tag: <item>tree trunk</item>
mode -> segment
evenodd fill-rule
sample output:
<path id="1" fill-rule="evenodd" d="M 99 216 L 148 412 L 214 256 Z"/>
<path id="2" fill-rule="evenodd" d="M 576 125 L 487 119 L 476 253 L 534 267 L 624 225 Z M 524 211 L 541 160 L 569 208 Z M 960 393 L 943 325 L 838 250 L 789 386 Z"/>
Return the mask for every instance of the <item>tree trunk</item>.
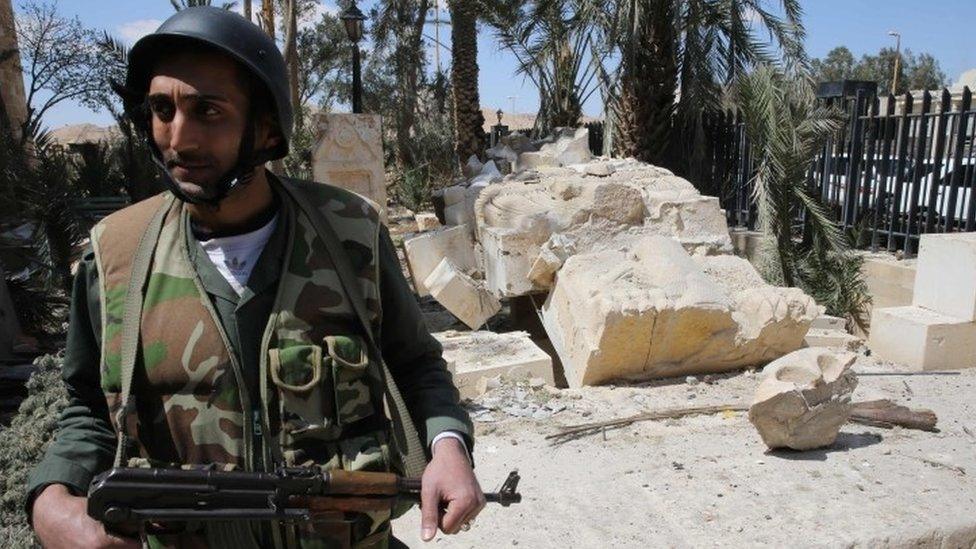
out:
<path id="1" fill-rule="evenodd" d="M 636 25 L 636 31 L 624 57 L 620 96 L 618 106 L 617 148 L 622 156 L 635 158 L 652 163 L 660 163 L 671 138 L 672 118 L 675 106 L 675 90 L 677 85 L 676 34 L 674 23 L 674 4 L 672 0 L 655 0 L 641 13 Z"/>
<path id="2" fill-rule="evenodd" d="M 274 0 L 262 0 L 262 9 L 261 20 L 262 26 L 266 33 L 274 39 L 276 32 L 275 28 Z"/>
<path id="3" fill-rule="evenodd" d="M 244 17 L 250 21 L 252 16 L 252 0 L 243 0 L 243 5 Z"/>
<path id="4" fill-rule="evenodd" d="M 295 127 L 300 128 L 303 123 L 301 104 L 299 92 L 299 65 L 297 49 L 297 0 L 286 0 L 286 9 L 287 25 L 286 29 L 284 57 L 288 68 L 290 95 L 292 105 L 295 115 Z"/>
<path id="5" fill-rule="evenodd" d="M 398 82 L 397 89 L 398 96 L 396 122 L 396 157 L 397 167 L 401 174 L 413 167 L 415 163 L 412 147 L 412 132 L 416 117 L 416 112 L 418 83 L 422 66 L 423 55 L 422 40 L 427 11 L 430 7 L 430 0 L 421 0 L 415 3 L 397 3 L 397 44 L 394 54 L 394 67 Z"/>
<path id="6" fill-rule="evenodd" d="M 449 4 L 452 27 L 452 65 L 451 70 L 452 104 L 454 123 L 455 153 L 457 162 L 463 166 L 471 155 L 481 156 L 484 145 L 484 119 L 481 109 L 478 86 L 479 70 L 477 59 L 477 3 L 466 0 L 452 0 Z"/>

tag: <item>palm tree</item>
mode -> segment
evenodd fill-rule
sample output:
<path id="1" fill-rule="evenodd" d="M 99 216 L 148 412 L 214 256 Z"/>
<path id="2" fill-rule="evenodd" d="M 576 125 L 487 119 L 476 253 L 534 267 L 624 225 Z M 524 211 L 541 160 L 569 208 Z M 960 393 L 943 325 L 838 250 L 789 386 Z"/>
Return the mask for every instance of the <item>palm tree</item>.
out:
<path id="1" fill-rule="evenodd" d="M 645 2 L 631 0 L 624 5 L 623 29 L 620 35 L 621 64 L 620 87 L 615 108 L 618 155 L 632 157 L 658 164 L 671 138 L 672 118 L 675 108 L 675 97 L 678 68 L 678 36 L 675 1 L 671 0 L 652 0 Z"/>
<path id="2" fill-rule="evenodd" d="M 603 3 L 590 0 L 537 0 L 526 2 L 519 0 L 495 0 L 486 2 L 490 8 L 486 13 L 488 23 L 492 26 L 499 42 L 515 56 L 518 64 L 517 73 L 525 76 L 534 83 L 540 93 L 540 106 L 535 125 L 536 133 L 545 133 L 556 127 L 573 127 L 578 125 L 582 116 L 582 106 L 598 88 L 599 80 L 597 76 L 608 53 L 596 51 L 595 44 L 602 29 L 594 23 L 596 14 L 603 10 Z"/>
<path id="3" fill-rule="evenodd" d="M 469 0 L 450 0 L 449 4 L 452 28 L 452 61 L 451 74 L 455 148 L 456 160 L 462 164 L 472 155 L 479 155 L 484 145 L 483 116 L 481 110 L 478 86 L 479 67 L 477 61 L 477 32 L 478 4 Z"/>
<path id="4" fill-rule="evenodd" d="M 711 0 L 618 0 L 614 2 L 595 2 L 603 7 L 596 22 L 606 28 L 608 47 L 619 54 L 620 64 L 609 74 L 610 110 L 615 114 L 621 154 L 653 162 L 662 161 L 666 150 L 669 157 L 668 162 L 695 181 L 695 167 L 701 164 L 702 117 L 720 107 L 728 87 L 749 68 L 759 63 L 775 63 L 789 67 L 802 66 L 807 62 L 802 47 L 804 33 L 798 0 L 777 0 L 779 15 L 767 9 L 768 0 L 715 1 Z"/>
<path id="5" fill-rule="evenodd" d="M 757 210 L 759 227 L 768 244 L 762 252 L 766 257 L 766 276 L 773 281 L 803 288 L 832 314 L 847 317 L 863 328 L 867 293 L 860 271 L 860 258 L 849 251 L 849 239 L 837 226 L 828 210 L 811 190 L 810 166 L 828 136 L 840 129 L 841 114 L 816 105 L 812 81 L 806 71 L 789 72 L 761 63 L 751 73 L 737 77 L 734 96 L 741 112 L 754 166 L 753 197 Z"/>

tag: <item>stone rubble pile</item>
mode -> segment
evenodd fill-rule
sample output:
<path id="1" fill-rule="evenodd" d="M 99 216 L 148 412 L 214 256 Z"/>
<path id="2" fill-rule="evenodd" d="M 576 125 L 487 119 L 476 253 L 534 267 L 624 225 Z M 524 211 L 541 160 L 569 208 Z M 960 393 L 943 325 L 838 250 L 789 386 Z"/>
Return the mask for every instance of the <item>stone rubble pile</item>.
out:
<path id="1" fill-rule="evenodd" d="M 541 319 L 571 387 L 604 383 L 616 379 L 636 379 L 716 372 L 763 364 L 800 348 L 810 323 L 822 313 L 819 306 L 800 290 L 768 286 L 746 260 L 733 256 L 729 231 L 718 198 L 701 195 L 690 183 L 666 170 L 631 159 L 613 160 L 591 156 L 587 130 L 560 130 L 550 139 L 534 142 L 519 134 L 507 136 L 488 152 L 485 164 L 472 157 L 463 170 L 470 179 L 440 192 L 446 226 L 405 240 L 405 251 L 418 293 L 429 293 L 474 330 L 480 327 L 503 299 L 534 295 L 541 304 Z"/>

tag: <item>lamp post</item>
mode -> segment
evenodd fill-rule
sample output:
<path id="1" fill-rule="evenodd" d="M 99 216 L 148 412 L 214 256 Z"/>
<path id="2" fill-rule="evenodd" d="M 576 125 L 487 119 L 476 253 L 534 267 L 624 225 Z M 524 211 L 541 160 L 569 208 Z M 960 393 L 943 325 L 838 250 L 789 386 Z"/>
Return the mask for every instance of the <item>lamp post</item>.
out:
<path id="1" fill-rule="evenodd" d="M 892 86 L 891 93 L 896 95 L 897 91 L 898 77 L 900 70 L 900 33 L 893 30 L 888 32 L 889 37 L 890 36 L 896 37 L 896 55 L 894 65 Z"/>
<path id="2" fill-rule="evenodd" d="M 340 16 L 345 28 L 348 37 L 352 43 L 353 64 L 352 103 L 352 109 L 353 113 L 362 113 L 362 94 L 359 41 L 362 39 L 364 32 L 364 22 L 366 18 L 362 12 L 357 7 L 354 1 Z"/>

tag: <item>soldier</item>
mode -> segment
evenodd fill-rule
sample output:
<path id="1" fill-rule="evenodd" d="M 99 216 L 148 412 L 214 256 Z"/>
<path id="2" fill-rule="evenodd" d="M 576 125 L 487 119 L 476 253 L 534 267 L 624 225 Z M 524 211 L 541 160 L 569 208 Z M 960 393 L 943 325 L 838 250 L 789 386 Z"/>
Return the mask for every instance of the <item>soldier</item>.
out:
<path id="1" fill-rule="evenodd" d="M 95 226 L 75 280 L 63 377 L 70 395 L 57 438 L 31 476 L 27 509 L 37 536 L 48 547 L 140 547 L 140 541 L 109 531 L 87 516 L 85 494 L 92 476 L 114 465 L 170 467 L 198 463 L 260 471 L 281 465 L 389 471 L 423 476 L 421 536 L 429 541 L 438 528 L 450 535 L 466 528 L 485 504 L 471 465 L 472 429 L 437 344 L 427 331 L 376 207 L 358 195 L 328 185 L 291 180 L 265 171 L 266 162 L 286 156 L 293 120 L 285 64 L 273 40 L 243 17 L 217 8 L 201 7 L 182 10 L 132 47 L 125 86 L 116 86 L 127 112 L 144 133 L 170 190 L 111 215 Z M 314 547 L 384 547 L 400 544 L 390 536 L 390 513 L 341 515 L 325 523 L 291 525 L 272 522 L 185 524 L 182 532 L 146 537 L 151 546 Z"/>

